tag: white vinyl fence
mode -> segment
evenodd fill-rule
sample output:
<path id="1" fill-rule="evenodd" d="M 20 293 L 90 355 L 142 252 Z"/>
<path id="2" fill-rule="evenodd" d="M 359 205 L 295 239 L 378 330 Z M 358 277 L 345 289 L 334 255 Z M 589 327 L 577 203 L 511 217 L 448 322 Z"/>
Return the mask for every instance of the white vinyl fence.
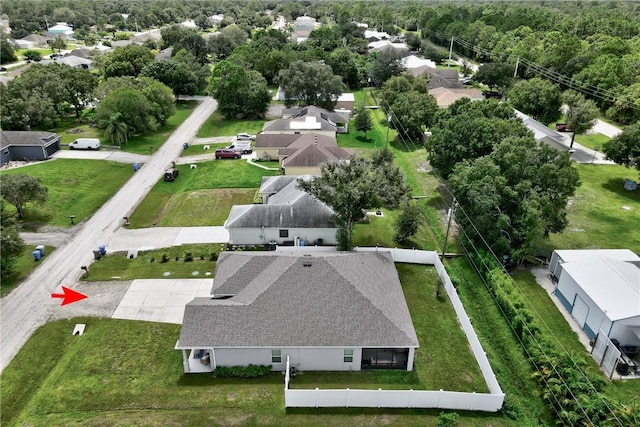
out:
<path id="1" fill-rule="evenodd" d="M 285 407 L 364 407 L 387 408 L 430 408 L 495 412 L 501 409 L 504 401 L 504 395 L 456 291 L 437 253 L 433 251 L 373 247 L 365 248 L 358 247 L 353 250 L 362 252 L 379 251 L 390 252 L 395 262 L 412 263 L 434 265 L 456 312 L 459 321 L 489 389 L 490 393 L 471 393 L 436 390 L 351 390 L 289 389 L 289 360 L 287 356 L 287 369 L 285 375 Z"/>

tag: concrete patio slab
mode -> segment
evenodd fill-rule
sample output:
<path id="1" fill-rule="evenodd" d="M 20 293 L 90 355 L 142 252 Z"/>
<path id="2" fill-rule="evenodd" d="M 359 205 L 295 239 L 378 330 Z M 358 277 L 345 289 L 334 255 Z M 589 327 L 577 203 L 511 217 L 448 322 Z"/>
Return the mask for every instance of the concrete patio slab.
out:
<path id="1" fill-rule="evenodd" d="M 214 279 L 142 279 L 133 281 L 111 318 L 181 324 L 185 305 L 196 297 L 205 297 L 209 295 Z"/>
<path id="2" fill-rule="evenodd" d="M 179 232 L 175 240 L 174 245 L 177 245 L 191 243 L 227 243 L 229 240 L 229 232 L 222 226 L 210 226 L 208 227 L 182 227 Z"/>

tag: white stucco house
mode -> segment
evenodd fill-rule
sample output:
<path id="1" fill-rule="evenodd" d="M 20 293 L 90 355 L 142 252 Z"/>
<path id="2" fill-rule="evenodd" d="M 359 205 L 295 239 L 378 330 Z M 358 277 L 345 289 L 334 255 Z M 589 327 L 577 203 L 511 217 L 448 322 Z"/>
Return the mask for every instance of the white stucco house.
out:
<path id="1" fill-rule="evenodd" d="M 264 177 L 259 191 L 262 196 L 262 204 L 240 205 L 233 206 L 224 226 L 229 231 L 229 243 L 239 245 L 246 245 L 287 244 L 299 246 L 321 244 L 335 245 L 337 228 L 332 218 L 334 211 L 311 195 L 298 188 L 297 184 L 298 176 L 276 176 L 274 177 Z M 312 179 L 309 175 L 302 179 Z"/>
<path id="2" fill-rule="evenodd" d="M 621 345 L 636 346 L 640 345 L 640 258 L 630 250 L 622 249 L 609 249 L 605 250 L 557 250 L 553 252 L 549 268 L 558 280 L 555 295 L 584 331 L 589 338 L 593 339 L 600 330 L 611 339 L 617 339 Z"/>
<path id="3" fill-rule="evenodd" d="M 47 36 L 52 37 L 73 38 L 74 31 L 72 27 L 65 22 L 59 22 L 53 26 L 48 28 L 47 32 Z"/>
<path id="4" fill-rule="evenodd" d="M 274 371 L 284 371 L 287 358 L 299 370 L 357 371 L 365 369 L 413 369 L 414 353 L 419 344 L 391 254 L 383 251 L 363 253 L 318 252 L 306 254 L 299 252 L 223 252 L 218 260 L 211 297 L 195 299 L 186 305 L 181 332 L 175 348 L 182 351 L 184 371 L 188 373 L 211 372 L 218 366 L 271 365 Z"/>

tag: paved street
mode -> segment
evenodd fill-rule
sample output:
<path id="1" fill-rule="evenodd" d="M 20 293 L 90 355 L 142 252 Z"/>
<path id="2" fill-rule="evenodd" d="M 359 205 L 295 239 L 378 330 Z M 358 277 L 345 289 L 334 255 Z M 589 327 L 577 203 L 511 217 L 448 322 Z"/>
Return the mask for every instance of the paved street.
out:
<path id="1" fill-rule="evenodd" d="M 71 288 L 77 288 L 77 281 L 81 274 L 80 266 L 89 264 L 93 258 L 92 251 L 97 249 L 99 245 L 109 241 L 121 226 L 123 216 L 129 216 L 137 205 L 160 178 L 167 167 L 181 155 L 183 142 L 192 140 L 198 129 L 217 107 L 216 101 L 208 97 L 203 97 L 201 103 L 187 119 L 149 159 L 139 171 L 104 205 L 82 226 L 74 231 L 69 239 L 53 253 L 45 258 L 40 266 L 23 283 L 0 302 L 1 315 L 0 332 L 2 346 L 0 357 L 0 370 L 3 370 L 34 331 L 38 327 L 51 319 L 59 317 L 67 310 L 67 306 L 60 308 L 60 300 L 50 298 L 51 293 L 59 292 L 61 284 Z M 71 305 L 78 305 L 73 310 L 78 310 L 85 304 L 89 305 L 93 296 L 89 294 L 89 298 Z"/>

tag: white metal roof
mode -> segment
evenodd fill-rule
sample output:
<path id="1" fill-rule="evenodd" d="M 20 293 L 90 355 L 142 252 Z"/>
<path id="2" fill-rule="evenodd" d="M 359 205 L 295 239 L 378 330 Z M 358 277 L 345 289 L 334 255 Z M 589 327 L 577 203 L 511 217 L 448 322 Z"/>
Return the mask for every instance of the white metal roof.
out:
<path id="1" fill-rule="evenodd" d="M 562 258 L 566 261 L 562 264 L 563 272 L 569 274 L 575 281 L 593 301 L 607 316 L 612 321 L 636 317 L 640 327 L 640 257 L 636 256 L 634 260 L 621 260 L 622 253 L 618 252 L 613 258 L 603 254 L 593 254 L 589 257 L 584 255 L 575 254 L 572 261 Z M 601 252 L 599 251 L 581 251 L 585 252 Z"/>

